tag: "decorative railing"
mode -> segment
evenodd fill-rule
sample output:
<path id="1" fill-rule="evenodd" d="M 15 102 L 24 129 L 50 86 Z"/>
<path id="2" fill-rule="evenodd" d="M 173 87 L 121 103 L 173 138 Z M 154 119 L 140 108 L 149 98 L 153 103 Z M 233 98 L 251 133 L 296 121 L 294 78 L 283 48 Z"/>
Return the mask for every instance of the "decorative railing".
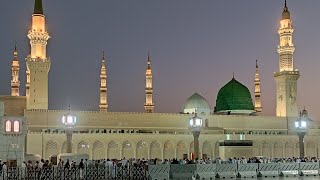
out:
<path id="1" fill-rule="evenodd" d="M 5 168 L 0 171 L 1 176 L 0 180 L 79 180 L 83 179 L 88 180 L 119 180 L 147 180 L 148 178 L 147 170 L 147 166 L 143 165 L 139 165 L 125 166 L 119 165 L 121 166 L 102 166 L 86 168 L 81 169 L 77 167 L 69 168 L 58 167 L 44 168 L 24 168 L 20 167 L 16 168 Z"/>
<path id="2" fill-rule="evenodd" d="M 123 166 L 119 164 L 116 166 L 106 166 L 102 165 L 96 166 L 90 166 L 82 169 L 78 167 L 68 168 L 61 167 L 41 168 L 24 168 L 20 167 L 16 168 L 3 168 L 0 172 L 0 180 L 79 180 L 83 179 L 88 180 L 145 180 L 149 179 L 151 180 L 155 179 L 160 180 L 179 179 L 183 180 L 202 179 L 208 179 L 221 178 L 219 179 L 240 178 L 272 177 L 283 176 L 285 177 L 290 176 L 319 176 L 319 162 L 307 162 L 305 163 L 268 163 L 228 164 L 191 164 L 181 165 L 177 164 L 167 165 L 137 165 Z"/>

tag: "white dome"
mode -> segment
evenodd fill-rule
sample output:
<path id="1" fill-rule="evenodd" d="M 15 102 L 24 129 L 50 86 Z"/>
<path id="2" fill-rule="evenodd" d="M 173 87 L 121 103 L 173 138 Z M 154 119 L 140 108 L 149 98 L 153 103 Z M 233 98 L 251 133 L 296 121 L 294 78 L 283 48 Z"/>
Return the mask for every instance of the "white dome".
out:
<path id="1" fill-rule="evenodd" d="M 197 93 L 195 93 L 187 99 L 181 110 L 181 112 L 186 113 L 194 113 L 196 109 L 198 114 L 204 114 L 202 113 L 209 114 L 210 114 L 210 107 L 208 101 L 203 97 L 199 94 Z"/>

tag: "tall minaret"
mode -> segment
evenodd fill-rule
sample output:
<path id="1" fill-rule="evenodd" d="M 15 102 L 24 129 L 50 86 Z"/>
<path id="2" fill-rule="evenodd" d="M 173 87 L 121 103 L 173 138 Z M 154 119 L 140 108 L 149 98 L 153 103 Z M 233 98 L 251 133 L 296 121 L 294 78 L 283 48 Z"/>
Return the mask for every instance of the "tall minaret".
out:
<path id="1" fill-rule="evenodd" d="M 48 109 L 48 75 L 50 68 L 51 64 L 51 60 L 47 57 L 46 52 L 47 41 L 50 37 L 46 29 L 45 17 L 43 11 L 42 0 L 35 0 L 34 8 L 34 12 L 32 16 L 32 29 L 28 33 L 28 37 L 30 40 L 31 50 L 30 55 L 26 58 L 27 74 L 26 92 L 27 100 L 27 109 Z"/>
<path id="2" fill-rule="evenodd" d="M 20 69 L 18 57 L 17 47 L 15 45 L 14 54 L 14 58 L 12 62 L 12 72 L 11 89 L 11 96 L 20 96 L 20 92 L 19 90 L 20 86 L 19 75 L 19 69 Z"/>
<path id="3" fill-rule="evenodd" d="M 278 31 L 280 38 L 280 43 L 278 46 L 277 50 L 279 54 L 279 72 L 274 73 L 274 77 L 276 81 L 277 91 L 277 104 L 276 115 L 280 117 L 295 117 L 299 116 L 299 113 L 297 103 L 297 81 L 299 77 L 299 71 L 294 69 L 294 65 L 293 56 L 295 49 L 293 42 L 293 34 L 294 30 L 292 25 L 292 21 L 290 17 L 290 13 L 287 6 L 287 2 L 285 0 L 285 4 L 282 15 L 282 19 L 280 22 L 280 27 Z"/>
<path id="4" fill-rule="evenodd" d="M 255 98 L 255 108 L 256 112 L 261 113 L 262 111 L 261 93 L 260 77 L 259 72 L 258 62 L 257 61 L 259 60 L 256 60 L 256 68 L 254 84 L 255 84 L 255 92 L 254 90 Z"/>
<path id="5" fill-rule="evenodd" d="M 107 75 L 105 63 L 105 55 L 103 50 L 102 64 L 100 76 L 100 103 L 99 105 L 100 111 L 107 111 L 108 106 L 107 95 Z"/>
<path id="6" fill-rule="evenodd" d="M 152 94 L 153 93 L 152 82 L 152 76 L 151 61 L 149 53 L 148 56 L 147 62 L 146 77 L 146 83 L 145 92 L 146 92 L 144 108 L 146 113 L 153 113 L 154 111 L 154 106 Z"/>

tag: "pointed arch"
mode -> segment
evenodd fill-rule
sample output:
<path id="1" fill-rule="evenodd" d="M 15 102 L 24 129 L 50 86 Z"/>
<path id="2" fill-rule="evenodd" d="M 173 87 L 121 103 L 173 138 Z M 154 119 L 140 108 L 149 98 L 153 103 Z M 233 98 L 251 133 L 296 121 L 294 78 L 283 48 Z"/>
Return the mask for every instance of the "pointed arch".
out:
<path id="1" fill-rule="evenodd" d="M 274 147 L 274 157 L 277 158 L 283 158 L 284 156 L 283 152 L 284 148 L 284 146 L 282 142 L 275 142 Z"/>
<path id="2" fill-rule="evenodd" d="M 269 157 L 271 157 L 271 148 L 272 148 L 270 143 L 265 141 L 262 143 L 262 156 Z"/>
<path id="3" fill-rule="evenodd" d="M 16 133 L 20 132 L 20 122 L 18 121 L 14 121 L 13 127 L 13 131 Z"/>
<path id="4" fill-rule="evenodd" d="M 150 145 L 150 158 L 152 159 L 159 158 L 157 159 L 162 159 L 161 154 L 162 154 L 161 151 L 161 146 L 159 142 L 157 141 L 153 141 Z"/>
<path id="5" fill-rule="evenodd" d="M 12 125 L 11 121 L 7 120 L 5 123 L 5 132 L 12 132 Z"/>
<path id="6" fill-rule="evenodd" d="M 108 151 L 107 158 L 114 159 L 119 159 L 120 157 L 120 147 L 119 145 L 116 141 L 112 140 L 108 143 Z"/>
<path id="7" fill-rule="evenodd" d="M 316 157 L 317 155 L 316 156 L 317 147 L 316 143 L 310 141 L 306 143 L 306 156 L 312 157 Z"/>
<path id="8" fill-rule="evenodd" d="M 178 142 L 177 147 L 177 158 L 179 159 L 183 159 L 187 156 L 188 158 L 188 150 L 187 143 L 184 141 L 182 140 Z"/>
<path id="9" fill-rule="evenodd" d="M 97 141 L 93 143 L 93 148 L 92 157 L 93 155 L 92 159 L 96 160 L 100 160 L 105 158 L 105 148 L 102 142 L 101 141 Z"/>
<path id="10" fill-rule="evenodd" d="M 59 154 L 58 143 L 52 140 L 51 140 L 47 142 L 45 148 L 45 155 L 46 153 L 45 157 L 46 159 L 50 158 L 48 157 L 52 155 L 57 155 Z"/>
<path id="11" fill-rule="evenodd" d="M 67 151 L 67 141 L 64 141 L 62 144 L 61 149 L 61 153 L 66 153 Z M 74 148 L 74 144 L 72 142 L 72 150 L 73 154 L 75 150 Z"/>
<path id="12" fill-rule="evenodd" d="M 122 156 L 124 156 L 120 158 L 124 158 L 124 157 L 128 159 L 134 157 L 134 154 L 133 143 L 127 140 L 123 143 L 122 148 Z"/>
<path id="13" fill-rule="evenodd" d="M 80 154 L 85 154 L 90 155 L 90 148 L 91 148 L 88 142 L 87 142 L 83 140 L 82 140 L 78 143 L 77 148 L 77 153 Z"/>
<path id="14" fill-rule="evenodd" d="M 164 158 L 167 159 L 171 159 L 175 158 L 175 152 L 173 143 L 169 140 L 165 142 L 164 145 Z"/>
<path id="15" fill-rule="evenodd" d="M 203 158 L 209 159 L 207 158 L 210 158 L 211 160 L 212 156 L 212 151 L 213 153 L 212 145 L 209 141 L 205 141 L 203 144 L 202 149 Z"/>
<path id="16" fill-rule="evenodd" d="M 286 158 L 290 157 L 294 157 L 294 153 L 295 147 L 294 143 L 290 142 L 286 142 L 285 145 L 285 156 Z"/>
<path id="17" fill-rule="evenodd" d="M 136 154 L 137 152 L 137 159 L 148 159 L 148 145 L 145 141 L 141 140 L 137 143 Z"/>

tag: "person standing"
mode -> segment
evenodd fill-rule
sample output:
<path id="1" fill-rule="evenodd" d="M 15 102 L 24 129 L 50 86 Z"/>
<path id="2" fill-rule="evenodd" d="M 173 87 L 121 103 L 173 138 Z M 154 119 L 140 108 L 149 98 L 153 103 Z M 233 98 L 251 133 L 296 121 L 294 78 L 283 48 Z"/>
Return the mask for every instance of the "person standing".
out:
<path id="1" fill-rule="evenodd" d="M 83 179 L 83 171 L 85 167 L 83 160 L 82 158 L 79 164 L 80 178 L 81 179 Z"/>

